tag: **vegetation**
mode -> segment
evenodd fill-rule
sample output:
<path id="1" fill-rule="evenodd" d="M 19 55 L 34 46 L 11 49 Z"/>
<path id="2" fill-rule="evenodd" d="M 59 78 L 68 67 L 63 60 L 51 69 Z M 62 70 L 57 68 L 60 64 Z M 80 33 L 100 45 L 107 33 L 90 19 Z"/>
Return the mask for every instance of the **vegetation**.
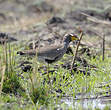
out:
<path id="1" fill-rule="evenodd" d="M 110 87 L 111 81 L 110 83 L 111 76 L 110 71 L 110 67 L 111 59 L 106 56 L 104 61 L 103 61 L 101 56 L 97 56 L 96 58 L 91 58 L 88 62 L 92 65 L 96 67 L 91 69 L 90 70 L 90 75 L 87 75 L 88 67 L 86 69 L 86 75 L 80 72 L 79 73 L 73 72 L 73 74 L 68 70 L 61 67 L 63 66 L 59 66 L 59 68 L 55 71 L 52 73 L 48 73 L 50 74 L 51 84 L 48 83 L 47 74 L 42 74 L 45 72 L 42 68 L 42 72 L 38 71 L 38 68 L 43 64 L 36 62 L 35 63 L 35 58 L 29 61 L 32 61 L 33 70 L 31 70 L 27 72 L 22 72 L 21 68 L 17 68 L 19 63 L 19 61 L 21 58 L 16 55 L 16 51 L 20 48 L 16 46 L 12 44 L 13 45 L 6 44 L 8 45 L 2 45 L 0 49 L 0 55 L 1 55 L 0 59 L 1 65 L 0 64 L 1 74 L 0 78 L 1 80 L 1 89 L 0 93 L 1 93 L 0 103 L 1 101 L 0 108 L 4 110 L 7 109 L 34 109 L 38 108 L 39 109 L 41 108 L 54 109 L 58 108 L 58 103 L 60 108 L 66 109 L 82 109 L 82 107 L 79 103 L 84 100 L 89 100 L 90 104 L 92 104 L 91 100 L 101 99 L 101 98 L 109 95 L 110 93 Z M 50 65 L 50 70 L 54 70 L 54 65 L 59 64 L 57 65 L 62 65 L 62 60 L 55 64 L 51 66 Z M 68 98 L 72 100 L 73 100 L 73 104 L 71 104 L 67 106 L 66 101 Z M 67 59 L 69 55 L 65 55 L 63 59 Z M 105 108 L 103 109 L 107 110 L 110 106 Z M 92 108 L 89 104 L 88 106 L 90 109 Z M 78 67 L 79 69 L 80 65 L 78 62 Z M 74 104 L 77 102 L 78 106 Z"/>
<path id="2" fill-rule="evenodd" d="M 111 31 L 110 27 L 111 23 L 111 11 L 110 3 L 111 5 L 111 0 L 99 0 L 95 1 L 89 0 L 82 1 L 82 0 L 43 0 L 0 0 L 0 110 L 64 110 L 111 110 L 111 59 L 110 46 L 111 42 L 110 37 Z M 72 53 L 65 54 L 63 58 L 57 62 L 49 65 L 49 70 L 50 84 L 47 74 L 47 69 L 48 65 L 44 63 L 37 60 L 37 56 L 32 58 L 30 57 L 24 57 L 17 54 L 18 51 L 37 47 L 40 39 L 42 45 L 53 44 L 54 39 L 58 44 L 59 39 L 63 39 L 60 37 L 66 33 L 75 32 L 78 36 L 79 34 L 78 28 L 81 28 L 84 33 L 85 33 L 81 43 L 84 45 L 79 46 L 79 50 L 77 54 L 77 59 L 75 59 L 73 70 L 70 69 L 72 63 L 73 55 L 73 50 L 75 54 L 75 46 L 73 49 Z M 6 35 L 1 32 L 9 34 L 5 40 L 7 40 L 7 43 L 3 41 L 2 37 Z M 105 54 L 102 52 L 104 49 L 101 47 L 105 44 Z M 105 37 L 103 41 L 103 33 Z M 105 56 L 103 58 L 103 53 Z M 39 40 L 36 38 L 40 38 Z M 34 39 L 34 43 L 32 40 Z"/>

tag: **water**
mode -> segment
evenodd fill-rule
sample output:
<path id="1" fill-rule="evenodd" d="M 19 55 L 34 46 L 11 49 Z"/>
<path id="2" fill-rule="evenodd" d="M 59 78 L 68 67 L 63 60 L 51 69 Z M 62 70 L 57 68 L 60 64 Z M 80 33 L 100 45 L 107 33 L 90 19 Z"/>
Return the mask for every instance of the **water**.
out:
<path id="1" fill-rule="evenodd" d="M 73 97 L 63 97 L 61 100 L 61 102 L 65 104 L 66 106 L 67 104 L 67 109 L 69 107 L 76 110 L 81 110 L 79 109 L 84 110 L 96 110 L 94 109 L 104 110 L 107 106 L 108 108 L 108 110 L 111 109 L 111 97 L 96 98 L 91 99 L 91 98 L 86 99 L 82 99 L 78 100 L 77 99 L 73 99 Z"/>

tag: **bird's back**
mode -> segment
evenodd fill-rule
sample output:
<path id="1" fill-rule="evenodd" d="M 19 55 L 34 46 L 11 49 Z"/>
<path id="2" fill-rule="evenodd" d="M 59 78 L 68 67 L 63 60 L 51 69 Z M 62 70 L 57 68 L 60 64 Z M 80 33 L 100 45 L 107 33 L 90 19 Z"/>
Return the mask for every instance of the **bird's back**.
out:
<path id="1" fill-rule="evenodd" d="M 64 45 L 62 44 L 60 45 L 50 45 L 43 47 L 32 50 L 34 49 L 31 50 L 28 50 L 23 52 L 19 52 L 20 55 L 28 55 L 26 56 L 30 55 L 28 56 L 33 56 L 37 55 L 38 58 L 42 60 L 46 59 L 50 60 L 54 60 L 55 58 L 59 56 L 60 58 L 61 54 L 63 54 L 67 51 L 64 49 Z"/>
<path id="2" fill-rule="evenodd" d="M 38 54 L 37 54 L 39 58 L 42 58 L 52 60 L 56 58 L 58 56 L 65 51 L 64 48 L 64 47 L 65 46 L 61 45 L 56 46 L 58 45 L 53 45 L 51 46 L 46 46 L 46 49 L 45 47 L 38 49 Z"/>

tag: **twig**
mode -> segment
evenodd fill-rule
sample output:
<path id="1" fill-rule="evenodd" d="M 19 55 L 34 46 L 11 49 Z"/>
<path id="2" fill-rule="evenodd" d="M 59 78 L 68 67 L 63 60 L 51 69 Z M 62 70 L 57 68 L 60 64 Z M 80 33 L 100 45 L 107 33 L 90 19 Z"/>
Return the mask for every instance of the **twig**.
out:
<path id="1" fill-rule="evenodd" d="M 4 78 L 6 66 L 3 66 L 2 70 L 2 74 L 1 83 L 0 90 L 0 94 L 1 96 L 3 86 Z"/>
<path id="2" fill-rule="evenodd" d="M 83 35 L 83 32 L 81 30 L 80 38 L 76 48 L 76 51 L 72 61 L 71 70 L 72 73 L 73 68 L 76 58 L 78 50 L 80 43 L 81 40 Z"/>
<path id="3" fill-rule="evenodd" d="M 102 53 L 102 59 L 104 62 L 105 50 L 105 35 L 103 33 L 103 39 L 102 50 L 103 50 Z"/>
<path id="4" fill-rule="evenodd" d="M 96 23 L 103 24 L 111 26 L 111 22 L 103 20 L 100 20 L 85 13 L 80 13 L 83 15 L 87 17 L 87 19 L 91 21 Z"/>

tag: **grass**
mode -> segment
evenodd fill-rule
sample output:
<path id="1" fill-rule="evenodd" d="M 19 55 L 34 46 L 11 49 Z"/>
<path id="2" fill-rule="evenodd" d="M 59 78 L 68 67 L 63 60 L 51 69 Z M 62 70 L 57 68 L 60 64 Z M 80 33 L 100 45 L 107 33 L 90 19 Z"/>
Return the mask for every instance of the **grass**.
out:
<path id="1" fill-rule="evenodd" d="M 59 108 L 68 109 L 74 109 L 74 103 L 78 103 L 78 106 L 75 108 L 79 110 L 81 109 L 82 110 L 80 102 L 86 98 L 90 99 L 91 98 L 98 98 L 102 96 L 109 95 L 110 95 L 110 90 L 111 78 L 110 69 L 111 59 L 106 56 L 105 60 L 103 62 L 102 60 L 102 56 L 98 56 L 94 59 L 95 58 L 91 58 L 89 61 L 87 57 L 86 57 L 88 61 L 90 64 L 95 66 L 97 68 L 94 68 L 90 69 L 90 74 L 89 76 L 82 73 L 78 73 L 78 74 L 74 72 L 75 73 L 71 74 L 70 70 L 64 69 L 60 66 L 59 67 L 55 72 L 51 73 L 49 73 L 50 75 L 51 81 L 51 85 L 49 85 L 47 79 L 47 74 L 43 75 L 41 74 L 45 72 L 42 68 L 42 73 L 39 72 L 37 68 L 41 65 L 43 65 L 37 62 L 36 61 L 34 57 L 32 60 L 33 70 L 26 72 L 21 71 L 21 68 L 18 68 L 19 60 L 22 59 L 21 56 L 17 56 L 16 52 L 20 49 L 20 47 L 13 44 L 6 44 L 8 45 L 1 46 L 0 49 L 0 63 L 1 61 L 0 68 L 2 69 L 0 77 L 1 81 L 1 91 L 0 104 L 0 108 L 1 110 L 10 109 L 18 109 L 16 110 L 23 109 L 28 110 L 44 108 L 42 109 L 55 109 L 59 107 Z M 64 98 L 68 99 L 70 96 L 73 100 L 72 102 L 73 104 L 68 106 L 65 103 L 65 99 L 62 104 L 61 100 Z M 55 64 L 50 66 L 50 70 L 54 70 L 54 65 L 58 64 L 59 65 L 63 64 L 62 60 Z M 107 110 L 109 106 L 107 107 L 103 110 Z M 65 59 L 67 59 L 67 55 L 65 55 Z M 79 69 L 80 65 L 78 62 L 78 67 Z M 87 70 L 86 73 L 87 74 Z"/>
<path id="2" fill-rule="evenodd" d="M 107 54 L 104 61 L 102 61 L 102 58 L 101 53 L 94 58 L 89 59 L 88 57 L 84 56 L 82 57 L 87 60 L 89 64 L 93 65 L 97 68 L 90 68 L 90 76 L 82 74 L 84 73 L 78 72 L 80 73 L 73 72 L 73 75 L 69 70 L 62 68 L 62 66 L 60 65 L 64 64 L 64 60 L 69 61 L 68 57 L 66 54 L 63 59 L 55 64 L 51 65 L 50 66 L 50 70 L 54 70 L 54 65 L 59 65 L 59 68 L 54 71 L 53 73 L 49 73 L 50 75 L 51 81 L 51 85 L 48 84 L 47 76 L 45 72 L 44 68 L 39 71 L 38 72 L 38 68 L 46 64 L 41 63 L 38 63 L 34 57 L 32 60 L 29 58 L 24 58 L 16 54 L 17 50 L 21 50 L 21 46 L 23 48 L 24 47 L 19 44 L 16 45 L 12 44 L 3 45 L 0 45 L 0 110 L 33 110 L 37 110 L 41 109 L 46 110 L 46 109 L 51 110 L 61 109 L 66 110 L 64 109 L 71 110 L 81 110 L 85 109 L 92 110 L 99 110 L 101 109 L 98 105 L 103 106 L 101 105 L 106 105 L 102 109 L 107 110 L 111 109 L 111 105 L 109 101 L 103 99 L 103 96 L 110 95 L 111 87 L 111 74 L 110 72 L 111 68 L 110 63 L 111 65 L 111 58 L 107 57 Z M 8 15 L 12 17 L 12 22 L 6 22 L 5 24 L 1 24 L 1 32 L 19 33 L 20 30 L 26 31 L 30 30 L 35 23 L 43 25 L 52 15 L 53 17 L 53 13 L 44 13 L 39 16 L 30 17 L 25 15 L 24 16 L 20 16 L 20 19 L 15 20 L 15 13 L 13 16 L 13 11 L 11 10 Z M 65 16 L 65 13 L 69 11 L 67 10 L 73 10 L 79 6 L 74 7 L 75 3 L 79 4 L 79 2 L 71 0 L 70 2 L 66 0 L 66 1 L 57 1 L 56 2 L 51 4 L 57 4 L 56 8 L 57 14 L 61 16 Z M 20 61 L 25 61 L 23 60 L 27 60 L 31 62 L 32 62 L 33 70 L 30 70 L 26 72 L 23 72 L 20 66 L 19 67 Z M 95 40 L 96 36 L 92 37 L 88 35 L 89 39 L 87 37 L 83 37 L 86 44 L 90 44 L 89 41 L 93 44 L 99 44 L 100 38 L 96 39 Z M 44 0 L 40 0 L 37 2 L 35 2 L 35 5 L 38 4 L 40 5 Z M 80 62 L 76 62 L 78 66 L 78 68 L 83 69 L 81 66 Z M 97 105 L 97 106 L 93 109 L 93 100 Z M 28 40 L 28 37 L 26 33 L 26 37 L 22 36 L 22 38 L 24 38 Z M 96 8 L 92 8 L 99 13 L 100 11 L 99 12 Z M 94 100 L 101 100 L 99 103 Z M 86 68 L 86 73 L 87 75 L 88 68 Z M 63 6 L 65 7 L 61 7 L 61 4 L 65 5 Z M 97 29 L 97 30 L 101 29 L 100 27 L 95 29 Z M 108 96 L 109 100 L 110 102 L 110 96 L 109 98 Z M 84 105 L 88 105 L 86 106 L 84 108 Z M 83 4 L 84 5 L 83 7 L 87 5 Z M 69 7 L 70 4 L 71 9 Z M 100 99 L 102 96 L 102 100 Z M 52 0 L 47 0 L 50 1 Z"/>

